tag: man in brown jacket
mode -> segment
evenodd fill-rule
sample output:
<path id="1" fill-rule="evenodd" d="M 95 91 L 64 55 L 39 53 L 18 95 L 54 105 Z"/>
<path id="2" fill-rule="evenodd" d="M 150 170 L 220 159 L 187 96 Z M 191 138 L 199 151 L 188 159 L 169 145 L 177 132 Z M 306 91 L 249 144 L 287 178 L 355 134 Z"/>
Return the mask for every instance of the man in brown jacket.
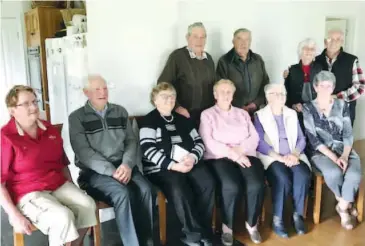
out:
<path id="1" fill-rule="evenodd" d="M 188 45 L 184 47 L 177 49 L 171 53 L 165 66 L 157 82 L 169 82 L 175 87 L 177 94 L 176 106 L 176 111 L 188 118 L 191 118 L 199 127 L 200 116 L 201 112 L 214 104 L 213 89 L 213 85 L 216 80 L 214 62 L 210 54 L 204 51 L 206 40 L 206 31 L 204 26 L 201 22 L 197 22 L 190 25 L 186 37 Z"/>
<path id="2" fill-rule="evenodd" d="M 242 28 L 234 31 L 233 44 L 233 48 L 219 59 L 217 70 L 217 79 L 228 79 L 235 83 L 236 89 L 232 104 L 237 107 L 243 108 L 252 115 L 259 107 L 265 103 L 264 86 L 269 83 L 269 78 L 266 71 L 264 62 L 261 56 L 251 51 L 250 48 L 252 38 L 251 33 L 248 29 Z"/>

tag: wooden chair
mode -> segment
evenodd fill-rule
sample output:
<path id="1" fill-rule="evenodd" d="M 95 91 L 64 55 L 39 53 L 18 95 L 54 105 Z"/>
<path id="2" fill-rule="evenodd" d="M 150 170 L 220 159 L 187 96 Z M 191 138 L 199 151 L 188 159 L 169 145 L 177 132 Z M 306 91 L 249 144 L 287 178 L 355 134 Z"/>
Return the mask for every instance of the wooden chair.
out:
<path id="1" fill-rule="evenodd" d="M 324 178 L 321 172 L 313 165 L 312 167 L 315 176 L 314 185 L 315 190 L 314 195 L 313 219 L 315 225 L 320 223 L 321 206 L 322 190 L 323 185 L 325 182 Z M 359 222 L 362 222 L 363 218 L 364 203 L 365 189 L 365 182 L 364 178 L 363 178 L 361 183 L 359 189 L 357 197 L 357 203 L 356 201 L 357 206 L 358 214 L 357 218 Z"/>
<path id="2" fill-rule="evenodd" d="M 166 243 L 166 211 L 166 198 L 164 194 L 160 191 L 158 191 L 157 198 L 158 202 L 159 218 L 159 225 L 160 241 L 161 245 L 165 245 Z M 101 246 L 101 227 L 99 215 L 99 212 L 97 212 L 97 225 L 93 227 L 91 233 L 93 234 L 94 240 L 94 246 Z M 96 201 L 96 203 L 98 210 L 101 209 L 110 208 L 112 207 L 105 203 L 100 201 Z"/>

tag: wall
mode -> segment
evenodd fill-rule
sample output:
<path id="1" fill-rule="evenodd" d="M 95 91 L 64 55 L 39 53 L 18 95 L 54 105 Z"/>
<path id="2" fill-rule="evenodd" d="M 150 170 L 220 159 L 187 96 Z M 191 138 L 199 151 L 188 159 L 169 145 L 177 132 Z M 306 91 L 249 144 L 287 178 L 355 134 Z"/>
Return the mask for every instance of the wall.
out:
<path id="1" fill-rule="evenodd" d="M 200 1 L 187 0 L 183 1 L 176 1 L 160 0 L 156 1 L 140 0 L 131 2 L 127 8 L 122 1 L 109 1 L 107 5 L 100 1 L 91 1 L 87 3 L 88 19 L 90 72 L 95 73 L 101 73 L 109 82 L 111 86 L 111 100 L 125 106 L 131 115 L 138 115 L 147 113 L 151 108 L 148 98 L 150 89 L 154 84 L 169 54 L 173 49 L 185 45 L 186 25 L 196 21 L 203 21 L 207 29 L 208 36 L 206 49 L 213 57 L 215 61 L 231 48 L 232 32 L 242 26 L 251 29 L 253 33 L 252 49 L 263 56 L 272 82 L 282 82 L 282 71 L 290 65 L 297 62 L 297 43 L 307 37 L 313 37 L 318 43 L 320 52 L 322 50 L 326 17 L 341 17 L 350 19 L 349 27 L 350 31 L 349 35 L 354 41 L 350 48 L 352 52 L 359 56 L 360 60 L 365 67 L 365 50 L 359 45 L 365 43 L 365 33 L 361 30 L 365 25 L 365 2 L 272 2 L 220 0 Z M 360 130 L 360 122 L 365 122 L 365 101 L 364 96 L 359 102 L 357 110 L 357 118 L 354 129 L 356 139 L 365 138 L 365 132 Z"/>

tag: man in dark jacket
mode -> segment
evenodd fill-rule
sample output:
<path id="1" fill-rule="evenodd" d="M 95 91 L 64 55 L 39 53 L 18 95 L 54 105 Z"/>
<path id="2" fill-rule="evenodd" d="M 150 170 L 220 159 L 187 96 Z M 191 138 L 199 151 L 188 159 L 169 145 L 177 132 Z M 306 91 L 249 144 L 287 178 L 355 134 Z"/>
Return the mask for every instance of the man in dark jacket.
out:
<path id="1" fill-rule="evenodd" d="M 343 51 L 344 35 L 341 30 L 328 30 L 327 39 L 325 39 L 325 47 L 326 47 L 320 55 L 316 57 L 316 61 L 321 64 L 323 69 L 334 73 L 336 80 L 336 85 L 334 91 L 334 97 L 337 98 L 342 99 L 350 103 L 350 116 L 353 125 L 355 119 L 356 105 L 356 100 L 364 93 L 365 87 L 365 79 L 357 57 L 353 55 Z"/>
<path id="2" fill-rule="evenodd" d="M 216 81 L 215 74 L 215 68 L 213 59 L 208 53 L 204 51 L 206 40 L 206 31 L 204 25 L 200 22 L 191 24 L 188 28 L 188 31 L 186 37 L 188 45 L 184 47 L 177 49 L 171 53 L 165 66 L 157 82 L 170 82 L 175 88 L 177 93 L 176 106 L 176 112 L 190 118 L 196 123 L 196 127 L 199 127 L 200 115 L 203 110 L 214 105 L 213 88 L 214 82 Z"/>
<path id="3" fill-rule="evenodd" d="M 228 79 L 235 83 L 236 89 L 232 104 L 237 107 L 243 108 L 252 115 L 265 101 L 264 86 L 269 83 L 269 78 L 266 71 L 264 62 L 261 56 L 251 51 L 250 48 L 252 38 L 251 33 L 248 29 L 242 28 L 234 31 L 233 44 L 233 48 L 226 54 L 222 56 L 219 60 L 217 68 L 217 79 Z"/>

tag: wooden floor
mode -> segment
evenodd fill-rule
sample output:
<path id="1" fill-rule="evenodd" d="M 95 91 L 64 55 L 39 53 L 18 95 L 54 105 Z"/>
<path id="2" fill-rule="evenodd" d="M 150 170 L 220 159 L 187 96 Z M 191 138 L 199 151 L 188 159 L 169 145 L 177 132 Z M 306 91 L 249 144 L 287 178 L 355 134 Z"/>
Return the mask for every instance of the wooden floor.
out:
<path id="1" fill-rule="evenodd" d="M 312 222 L 308 223 L 309 232 L 305 235 L 300 236 L 296 235 L 294 229 L 290 229 L 290 235 L 289 239 L 283 239 L 279 237 L 271 230 L 271 226 L 266 223 L 260 227 L 260 231 L 263 238 L 263 243 L 259 246 L 275 246 L 279 245 L 286 246 L 365 246 L 365 222 L 362 223 L 352 231 L 343 230 L 340 224 L 340 220 L 338 216 L 334 215 L 333 217 L 323 222 L 318 225 L 314 226 Z M 257 245 L 251 242 L 246 232 L 241 232 L 234 236 L 239 241 L 249 246 Z"/>
<path id="2" fill-rule="evenodd" d="M 308 201 L 310 202 L 306 221 L 309 231 L 306 235 L 297 236 L 287 217 L 286 219 L 290 235 L 289 239 L 283 239 L 279 237 L 272 231 L 271 226 L 272 216 L 270 211 L 267 212 L 264 224 L 260 225 L 260 231 L 263 238 L 263 243 L 259 246 L 275 246 L 279 245 L 286 246 L 365 246 L 365 220 L 352 231 L 347 231 L 341 227 L 339 217 L 336 213 L 334 207 L 336 202 L 332 193 L 331 193 L 326 186 L 323 190 L 322 207 L 323 214 L 321 217 L 321 222 L 318 226 L 313 224 L 312 211 L 312 201 Z M 235 234 L 235 239 L 249 246 L 257 245 L 251 242 L 245 229 L 241 228 Z M 362 160 L 363 173 L 365 173 L 365 140 L 355 142 L 355 148 Z M 271 201 L 270 198 L 265 200 L 265 208 L 270 209 L 271 205 Z M 292 214 L 290 211 L 288 214 Z M 242 225 L 243 223 L 238 223 Z"/>

